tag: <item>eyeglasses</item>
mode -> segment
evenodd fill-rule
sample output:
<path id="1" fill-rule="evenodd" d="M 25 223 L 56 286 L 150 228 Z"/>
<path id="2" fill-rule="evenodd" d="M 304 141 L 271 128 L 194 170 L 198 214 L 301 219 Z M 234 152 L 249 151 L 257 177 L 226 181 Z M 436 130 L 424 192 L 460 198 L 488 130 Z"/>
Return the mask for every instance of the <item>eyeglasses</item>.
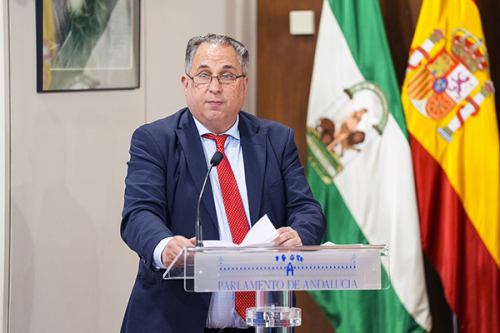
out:
<path id="1" fill-rule="evenodd" d="M 217 76 L 212 76 L 205 73 L 202 73 L 197 75 L 191 76 L 189 74 L 185 74 L 191 79 L 192 79 L 195 84 L 207 84 L 211 83 L 212 78 L 216 77 L 217 78 L 219 83 L 222 84 L 230 84 L 236 82 L 237 79 L 242 77 L 246 77 L 246 75 L 236 75 L 231 73 L 227 73 L 221 74 Z"/>

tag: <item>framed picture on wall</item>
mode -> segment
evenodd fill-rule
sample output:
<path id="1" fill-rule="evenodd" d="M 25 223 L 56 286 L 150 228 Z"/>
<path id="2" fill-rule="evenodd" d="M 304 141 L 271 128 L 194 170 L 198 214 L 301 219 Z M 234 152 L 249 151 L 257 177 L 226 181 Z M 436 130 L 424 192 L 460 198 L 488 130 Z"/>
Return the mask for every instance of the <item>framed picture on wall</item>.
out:
<path id="1" fill-rule="evenodd" d="M 140 10 L 140 0 L 36 0 L 37 38 L 37 92 L 45 92 L 87 90 L 130 89 L 139 88 Z"/>

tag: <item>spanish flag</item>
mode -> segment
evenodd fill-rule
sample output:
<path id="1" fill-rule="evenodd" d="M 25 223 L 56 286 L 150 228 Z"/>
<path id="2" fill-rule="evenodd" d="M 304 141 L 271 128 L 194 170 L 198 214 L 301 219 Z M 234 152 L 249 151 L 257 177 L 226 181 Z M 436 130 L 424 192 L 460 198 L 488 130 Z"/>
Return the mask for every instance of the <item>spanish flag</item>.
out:
<path id="1" fill-rule="evenodd" d="M 500 170 L 499 141 L 494 99 L 494 87 L 490 77 L 490 63 L 477 5 L 471 0 L 446 0 L 438 1 L 424 0 L 412 45 L 405 80 L 402 89 L 402 100 L 408 129 L 415 173 L 422 242 L 423 249 L 440 275 L 446 299 L 456 316 L 462 333 L 500 332 Z"/>

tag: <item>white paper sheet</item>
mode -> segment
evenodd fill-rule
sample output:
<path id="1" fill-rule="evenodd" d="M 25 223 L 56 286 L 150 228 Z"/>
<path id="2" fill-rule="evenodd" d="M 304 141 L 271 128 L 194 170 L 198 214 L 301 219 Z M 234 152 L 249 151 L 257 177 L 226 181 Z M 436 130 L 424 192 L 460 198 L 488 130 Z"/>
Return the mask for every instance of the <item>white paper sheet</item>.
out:
<path id="1" fill-rule="evenodd" d="M 228 242 L 215 240 L 211 240 L 203 241 L 203 245 L 206 247 L 233 247 L 244 246 L 261 245 L 272 246 L 271 242 L 279 236 L 278 232 L 266 214 L 253 226 L 247 234 L 245 238 L 240 245 Z"/>

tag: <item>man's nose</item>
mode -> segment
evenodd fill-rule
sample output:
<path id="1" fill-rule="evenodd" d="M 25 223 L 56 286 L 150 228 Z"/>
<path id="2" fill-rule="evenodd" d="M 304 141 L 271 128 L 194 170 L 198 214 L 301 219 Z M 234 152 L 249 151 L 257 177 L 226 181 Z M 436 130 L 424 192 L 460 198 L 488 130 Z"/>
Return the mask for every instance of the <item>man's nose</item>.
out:
<path id="1" fill-rule="evenodd" d="M 217 76 L 212 76 L 212 78 L 209 84 L 209 91 L 213 93 L 216 93 L 221 92 L 222 88 L 222 83 L 221 85 Z"/>

